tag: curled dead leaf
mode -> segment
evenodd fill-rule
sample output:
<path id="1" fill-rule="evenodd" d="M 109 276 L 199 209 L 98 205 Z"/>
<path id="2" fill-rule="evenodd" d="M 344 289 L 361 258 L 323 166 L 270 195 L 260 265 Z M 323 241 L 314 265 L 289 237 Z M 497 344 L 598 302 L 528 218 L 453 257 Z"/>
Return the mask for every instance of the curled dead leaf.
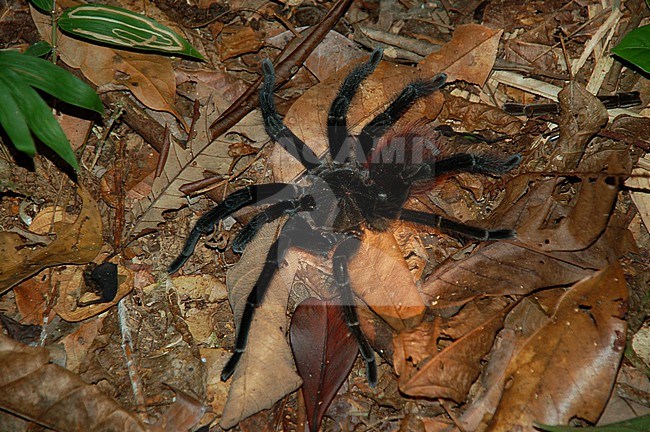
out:
<path id="1" fill-rule="evenodd" d="M 125 296 L 132 291 L 134 284 L 134 272 L 122 265 L 118 265 L 118 287 L 117 292 L 113 300 L 86 306 L 79 306 L 79 301 L 82 296 L 82 292 L 85 284 L 83 275 L 84 270 L 80 268 L 72 269 L 63 273 L 53 274 L 52 278 L 54 282 L 59 284 L 59 295 L 54 310 L 63 319 L 70 322 L 78 322 L 99 314 L 116 305 Z"/>
<path id="2" fill-rule="evenodd" d="M 0 255 L 7 258 L 0 262 L 0 295 L 21 281 L 37 273 L 45 268 L 62 264 L 85 264 L 93 260 L 98 254 L 103 243 L 102 234 L 102 220 L 97 204 L 87 190 L 80 186 L 78 192 L 83 200 L 81 212 L 72 224 L 58 225 L 55 231 L 57 238 L 45 247 L 35 249 L 29 248 L 22 248 L 22 241 L 18 235 L 7 232 L 0 232 Z"/>
<path id="3" fill-rule="evenodd" d="M 562 89 L 558 95 L 561 109 L 560 136 L 552 163 L 552 170 L 567 171 L 575 169 L 583 156 L 587 144 L 592 137 L 608 120 L 608 114 L 603 104 L 580 84 L 572 80 L 567 86 Z"/>
<path id="4" fill-rule="evenodd" d="M 441 120 L 448 120 L 461 121 L 464 129 L 469 131 L 490 130 L 503 134 L 510 135 L 515 135 L 523 128 L 523 122 L 516 117 L 508 114 L 499 108 L 485 104 L 468 102 L 466 99 L 445 94 L 445 103 L 440 114 Z"/>

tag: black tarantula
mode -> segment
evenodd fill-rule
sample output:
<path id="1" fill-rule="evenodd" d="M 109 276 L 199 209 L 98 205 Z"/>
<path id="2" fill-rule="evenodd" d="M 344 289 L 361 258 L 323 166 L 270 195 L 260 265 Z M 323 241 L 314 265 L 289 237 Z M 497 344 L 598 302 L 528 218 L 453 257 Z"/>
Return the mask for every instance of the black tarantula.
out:
<path id="1" fill-rule="evenodd" d="M 367 62 L 358 66 L 346 77 L 330 107 L 327 120 L 329 155 L 321 159 L 285 125 L 276 110 L 273 98 L 275 75 L 272 63 L 267 58 L 262 64 L 264 79 L 258 96 L 267 134 L 303 165 L 306 171 L 296 182 L 252 185 L 230 194 L 223 202 L 200 217 L 190 234 L 180 255 L 167 269 L 170 274 L 179 270 L 192 253 L 201 235 L 212 232 L 217 222 L 245 206 L 264 204 L 269 205 L 249 222 L 233 242 L 233 251 L 241 252 L 262 226 L 285 215 L 289 217 L 268 252 L 261 273 L 247 299 L 236 337 L 235 350 L 222 372 L 221 379 L 225 381 L 231 376 L 245 349 L 253 315 L 263 300 L 268 287 L 288 248 L 295 247 L 326 256 L 332 252 L 333 278 L 342 300 L 344 317 L 366 363 L 368 383 L 374 386 L 378 380 L 374 353 L 360 328 L 348 274 L 348 262 L 355 253 L 363 237 L 362 227 L 377 231 L 389 230 L 392 221 L 402 220 L 446 231 L 482 241 L 509 239 L 516 235 L 511 229 L 485 230 L 449 220 L 437 215 L 403 208 L 412 186 L 424 183 L 442 174 L 458 172 L 505 173 L 518 165 L 521 158 L 517 154 L 504 159 L 479 154 L 459 153 L 436 161 L 414 160 L 414 136 L 408 136 L 402 141 L 403 147 L 396 148 L 391 143 L 393 161 L 376 160 L 382 148 L 379 140 L 419 98 L 427 96 L 445 84 L 446 75 L 442 73 L 431 79 L 411 82 L 386 108 L 365 126 L 358 137 L 351 137 L 347 127 L 346 117 L 351 103 L 362 82 L 372 73 L 382 58 L 382 50 L 375 50 Z"/>

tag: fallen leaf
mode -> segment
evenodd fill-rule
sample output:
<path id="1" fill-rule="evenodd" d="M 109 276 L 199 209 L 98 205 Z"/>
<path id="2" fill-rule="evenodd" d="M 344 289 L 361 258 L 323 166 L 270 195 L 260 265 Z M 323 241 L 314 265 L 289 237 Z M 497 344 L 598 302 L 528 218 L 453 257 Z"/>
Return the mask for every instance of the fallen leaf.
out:
<path id="1" fill-rule="evenodd" d="M 609 397 L 625 346 L 627 325 L 624 319 L 627 309 L 628 291 L 623 271 L 618 263 L 614 262 L 603 270 L 575 284 L 561 299 L 550 321 L 528 339 L 528 343 L 519 350 L 508 366 L 506 383 L 500 403 L 488 427 L 487 431 L 509 431 L 530 428 L 533 421 L 549 424 L 567 424 L 574 416 L 594 422 L 598 419 Z"/>
<path id="2" fill-rule="evenodd" d="M 233 375 L 227 402 L 224 407 L 220 425 L 225 429 L 233 427 L 243 419 L 263 409 L 269 408 L 285 395 L 295 391 L 303 382 L 296 372 L 291 351 L 285 337 L 287 326 L 286 310 L 292 278 L 284 279 L 281 269 L 273 279 L 261 305 L 255 311 L 249 334 L 246 348 Z M 230 295 L 230 300 L 238 327 L 248 295 L 259 275 L 264 264 L 267 253 L 286 217 L 275 222 L 265 225 L 247 247 L 237 265 L 228 272 L 227 279 Z"/>
<path id="3" fill-rule="evenodd" d="M 85 264 L 93 260 L 98 253 L 103 243 L 102 232 L 102 220 L 97 204 L 86 189 L 80 186 L 78 192 L 83 200 L 81 212 L 73 224 L 58 225 L 54 232 L 57 234 L 57 238 L 45 247 L 35 249 L 21 248 L 22 242 L 18 235 L 7 232 L 0 232 L 0 255 L 8 258 L 0 262 L 0 295 L 18 283 L 46 268 L 62 264 Z"/>
<path id="4" fill-rule="evenodd" d="M 421 320 L 426 308 L 420 295 L 401 251 L 393 235 L 389 233 L 366 230 L 359 248 L 348 266 L 352 289 L 360 298 L 395 330 L 403 330 L 417 325 Z"/>
<path id="5" fill-rule="evenodd" d="M 449 82 L 457 80 L 461 80 L 476 84 L 482 87 L 485 83 L 495 61 L 500 38 L 503 30 L 497 30 L 476 24 L 466 24 L 456 27 L 451 41 L 443 46 L 440 50 L 430 54 L 418 64 L 418 68 L 428 75 L 443 72 L 447 74 Z"/>
<path id="6" fill-rule="evenodd" d="M 66 356 L 66 369 L 73 372 L 78 372 L 80 364 L 87 355 L 91 345 L 101 329 L 103 324 L 103 316 L 96 319 L 87 321 L 83 323 L 72 333 L 62 338 L 61 342 L 65 348 Z"/>
<path id="7" fill-rule="evenodd" d="M 400 390 L 408 395 L 431 398 L 446 398 L 451 399 L 459 403 L 464 401 L 467 396 L 470 387 L 480 374 L 481 359 L 488 353 L 492 346 L 497 332 L 502 328 L 504 318 L 511 308 L 509 307 L 484 322 L 438 353 L 434 349 L 431 358 L 415 365 L 416 369 L 411 374 L 400 376 Z"/>
<path id="8" fill-rule="evenodd" d="M 148 430 L 152 432 L 183 431 L 191 431 L 194 427 L 201 419 L 207 408 L 199 401 L 194 397 L 178 388 L 170 385 L 169 387 L 175 392 L 175 401 L 167 410 L 163 416 L 152 426 Z"/>
<path id="9" fill-rule="evenodd" d="M 86 78 L 98 87 L 110 90 L 128 89 L 141 103 L 154 110 L 170 112 L 189 130 L 189 126 L 174 106 L 176 95 L 176 84 L 171 59 L 164 56 L 132 52 L 110 48 L 77 40 L 59 32 L 57 43 L 59 54 L 62 60 L 71 67 L 80 69 Z M 31 7 L 32 17 L 41 36 L 47 43 L 51 41 L 51 25 L 49 16 L 37 12 L 35 8 Z"/>
<path id="10" fill-rule="evenodd" d="M 303 381 L 302 387 L 310 430 L 314 432 L 318 431 L 323 417 L 337 392 L 347 377 L 356 359 L 358 352 L 357 342 L 348 329 L 343 317 L 343 311 L 341 305 L 333 301 L 324 301 L 314 298 L 309 298 L 298 305 L 291 320 L 290 331 L 291 345 L 298 371 Z"/>
<path id="11" fill-rule="evenodd" d="M 113 307 L 123 298 L 133 290 L 134 273 L 130 269 L 118 264 L 118 286 L 116 295 L 111 301 L 92 304 L 85 306 L 79 306 L 79 301 L 82 297 L 82 292 L 85 285 L 83 274 L 84 270 L 80 268 L 70 269 L 60 273 L 53 273 L 52 278 L 54 283 L 59 285 L 59 294 L 56 304 L 53 309 L 63 319 L 70 322 L 78 322 L 99 314 Z"/>
<path id="12" fill-rule="evenodd" d="M 49 362 L 48 351 L 43 348 L 33 348 L 22 345 L 0 334 L 0 399 L 0 407 L 4 410 L 31 420 L 55 430 L 64 431 L 98 431 L 103 430 L 138 431 L 147 431 L 146 426 L 134 414 L 123 409 L 112 399 L 103 394 L 96 386 L 87 384 L 76 375 L 60 366 Z"/>
<path id="13" fill-rule="evenodd" d="M 608 114 L 603 104 L 596 97 L 591 94 L 581 85 L 572 81 L 557 94 L 561 109 L 560 127 L 560 135 L 551 162 L 553 171 L 565 172 L 576 168 L 584 154 L 587 145 L 591 138 L 608 120 Z"/>
<path id="14" fill-rule="evenodd" d="M 618 188 L 608 183 L 606 175 L 593 182 L 589 180 L 581 182 L 581 189 L 573 200 L 580 203 L 581 208 L 557 201 L 551 195 L 559 181 L 554 179 L 529 183 L 523 176 L 507 185 L 509 191 L 520 191 L 532 185 L 527 194 L 520 198 L 504 213 L 498 215 L 499 223 L 516 229 L 518 233 L 517 241 L 502 241 L 482 245 L 471 254 L 459 260 L 449 259 L 439 266 L 422 287 L 422 293 L 430 305 L 440 308 L 458 306 L 483 295 L 524 295 L 540 288 L 573 283 L 605 265 L 612 257 L 616 258 L 629 247 L 621 221 L 613 221 L 608 226 L 610 210 L 603 215 L 602 207 L 611 206 L 618 192 Z M 548 226 L 547 221 L 556 221 L 567 233 L 577 233 L 578 238 L 596 238 L 587 248 L 580 248 L 570 236 L 563 238 L 556 235 L 552 225 Z M 580 215 L 594 214 L 598 208 L 600 212 L 585 225 Z M 582 193 L 589 197 L 599 196 L 598 200 L 581 198 Z M 547 248 L 552 243 L 554 251 Z"/>
<path id="15" fill-rule="evenodd" d="M 135 222 L 128 236 L 134 236 L 148 229 L 157 229 L 159 224 L 165 221 L 162 213 L 187 205 L 186 195 L 181 190 L 182 186 L 204 178 L 206 172 L 227 173 L 233 159 L 227 154 L 230 144 L 241 141 L 240 136 L 244 136 L 253 142 L 265 142 L 267 138 L 262 121 L 257 112 L 250 113 L 225 135 L 214 140 L 210 140 L 207 128 L 211 121 L 227 108 L 229 101 L 209 95 L 200 100 L 200 118 L 196 125 L 196 136 L 188 142 L 185 148 L 173 138 L 170 141 L 169 152 L 162 174 L 153 181 L 150 194 L 135 203 L 132 211 Z"/>
<path id="16" fill-rule="evenodd" d="M 524 125 L 517 117 L 507 114 L 500 108 L 480 103 L 473 103 L 463 98 L 445 94 L 445 103 L 439 117 L 441 121 L 461 121 L 463 130 L 472 131 L 489 130 L 510 136 L 518 134 Z"/>

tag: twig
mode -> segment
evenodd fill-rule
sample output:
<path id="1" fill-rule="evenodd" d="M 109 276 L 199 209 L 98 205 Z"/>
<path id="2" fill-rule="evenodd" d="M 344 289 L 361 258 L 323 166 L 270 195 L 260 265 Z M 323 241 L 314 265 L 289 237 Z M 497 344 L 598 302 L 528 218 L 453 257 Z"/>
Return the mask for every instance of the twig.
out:
<path id="1" fill-rule="evenodd" d="M 155 171 L 154 178 L 158 178 L 163 173 L 167 158 L 168 158 L 170 146 L 170 133 L 166 123 L 164 131 L 164 135 L 162 145 L 156 167 Z"/>
<path id="2" fill-rule="evenodd" d="M 275 66 L 277 85 L 280 86 L 289 80 L 297 71 L 311 53 L 343 15 L 351 3 L 351 0 L 338 0 L 323 19 L 299 45 Z M 257 91 L 262 81 L 261 76 L 250 86 L 246 92 L 231 105 L 210 127 L 210 136 L 212 141 L 227 131 L 258 106 Z"/>
<path id="3" fill-rule="evenodd" d="M 144 392 L 142 387 L 142 383 L 134 355 L 134 348 L 130 325 L 130 319 L 128 313 L 128 307 L 130 306 L 131 296 L 126 296 L 118 302 L 117 306 L 119 325 L 122 338 L 122 347 L 134 397 L 135 405 L 147 421 L 146 406 Z"/>

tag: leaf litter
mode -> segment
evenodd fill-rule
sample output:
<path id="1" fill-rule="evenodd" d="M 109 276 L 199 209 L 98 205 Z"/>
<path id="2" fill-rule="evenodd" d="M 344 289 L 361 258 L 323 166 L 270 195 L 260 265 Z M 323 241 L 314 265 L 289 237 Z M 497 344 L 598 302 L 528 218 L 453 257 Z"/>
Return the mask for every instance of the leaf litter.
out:
<path id="1" fill-rule="evenodd" d="M 58 430 L 190 430 L 210 424 L 210 428 L 297 428 L 305 418 L 327 430 L 369 429 L 388 430 L 531 430 L 532 424 L 596 423 L 612 393 L 621 394 L 616 378 L 626 344 L 626 309 L 645 307 L 628 301 L 627 280 L 640 279 L 647 264 L 648 242 L 643 159 L 636 163 L 647 143 L 647 118 L 620 117 L 605 127 L 609 114 L 589 92 L 616 79 L 596 75 L 589 69 L 604 65 L 611 29 L 632 19 L 624 14 L 610 14 L 598 4 L 579 4 L 527 5 L 447 5 L 427 19 L 444 25 L 425 28 L 398 10 L 410 7 L 403 1 L 397 8 L 383 4 L 377 11 L 354 4 L 348 14 L 360 23 L 376 12 L 380 23 L 405 18 L 399 50 L 409 50 L 408 38 L 442 42 L 415 67 L 390 62 L 392 49 L 362 89 L 349 114 L 352 131 L 358 131 L 404 84 L 445 70 L 455 81 L 452 93 L 438 94 L 413 108 L 403 123 L 423 118 L 507 139 L 486 146 L 454 137 L 456 151 L 520 151 L 525 161 L 518 173 L 498 179 L 463 174 L 413 198 L 409 207 L 439 211 L 489 227 L 515 227 L 518 239 L 475 245 L 405 224 L 395 228 L 399 235 L 367 233 L 367 241 L 350 265 L 351 281 L 358 297 L 362 326 L 381 358 L 378 389 L 369 389 L 359 360 L 346 380 L 347 368 L 323 369 L 343 384 L 298 374 L 303 365 L 355 360 L 349 353 L 340 358 L 328 347 L 291 353 L 286 336 L 293 307 L 314 294 L 330 303 L 331 268 L 327 262 L 290 250 L 254 323 L 248 350 L 231 383 L 221 383 L 217 377 L 232 347 L 233 317 L 222 290 L 225 279 L 237 324 L 242 304 L 278 228 L 270 225 L 239 258 L 230 252 L 199 251 L 185 270 L 216 275 L 207 281 L 154 281 L 180 247 L 183 234 L 192 222 L 188 209 L 167 215 L 188 203 L 180 188 L 205 178 L 218 186 L 210 196 L 218 202 L 225 192 L 268 179 L 289 180 L 300 174 L 297 165 L 276 148 L 271 152 L 258 114 L 253 112 L 225 135 L 212 139 L 210 125 L 243 93 L 259 71 L 260 49 L 271 42 L 259 38 L 287 33 L 283 25 L 262 20 L 247 28 L 216 21 L 201 29 L 210 37 L 226 36 L 219 51 L 202 42 L 208 63 L 200 65 L 149 55 L 122 52 L 61 39 L 61 58 L 66 65 L 77 68 L 104 93 L 126 89 L 148 109 L 168 112 L 167 116 L 152 113 L 147 122 L 177 122 L 158 178 L 146 175 L 154 167 L 131 158 L 139 190 L 128 197 L 125 240 L 159 229 L 159 236 L 145 236 L 116 251 L 110 238 L 116 182 L 130 176 L 111 159 L 112 139 L 83 156 L 116 177 L 104 178 L 102 195 L 92 183 L 80 192 L 84 206 L 45 201 L 79 217 L 31 231 L 54 239 L 43 247 L 3 230 L 1 274 L 6 279 L 0 304 L 2 328 L 15 337 L 44 346 L 31 348 L 2 336 L 5 387 L 0 424 L 24 429 L 29 421 Z M 288 125 L 320 154 L 324 152 L 325 112 L 340 82 L 353 65 L 320 65 L 335 55 L 337 43 L 327 42 L 306 61 L 314 75 L 303 74 L 280 89 L 278 103 Z M 577 61 L 576 78 L 559 93 L 560 115 L 526 119 L 505 114 L 498 105 L 506 100 L 528 103 L 537 91 L 505 84 L 489 71 L 502 67 L 501 60 L 530 65 L 527 72 L 559 89 L 557 77 L 570 74 L 555 30 L 562 28 L 568 57 Z M 122 281 L 115 301 L 79 307 L 85 291 L 82 264 L 106 260 L 115 254 Z M 39 197 L 38 190 L 59 190 L 58 177 L 41 168 L 44 161 L 36 160 L 39 179 L 30 189 L 15 166 L 0 184 L 19 195 L 2 195 L 3 210 L 17 216 L 21 195 Z M 127 139 L 127 154 L 142 152 L 146 141 Z M 366 54 L 351 47 L 344 57 L 358 61 Z M 121 138 L 132 133 L 128 123 L 112 132 Z M 38 409 L 54 403 L 66 417 Z M 626 185 L 634 189 L 630 197 L 620 187 L 636 166 Z M 164 15 L 152 4 L 149 13 L 164 21 Z M 227 243 L 232 223 L 220 227 Z M 540 138 L 559 130 L 558 141 Z M 190 203 L 191 210 L 201 212 L 207 205 Z M 39 389 L 45 373 L 53 384 Z M 264 54 L 274 59 L 278 52 L 264 47 Z M 292 4 L 298 21 L 304 7 Z M 637 88 L 647 92 L 646 82 L 637 79 Z M 52 31 L 38 23 L 44 38 Z M 295 390 L 303 383 L 303 403 Z M 247 35 L 240 45 L 233 34 Z M 240 261 L 226 276 L 221 271 Z M 312 87 L 296 100 L 296 91 Z M 336 332 L 323 333 L 337 343 Z M 236 216 L 245 223 L 250 213 Z M 549 133 L 551 122 L 560 127 Z"/>

